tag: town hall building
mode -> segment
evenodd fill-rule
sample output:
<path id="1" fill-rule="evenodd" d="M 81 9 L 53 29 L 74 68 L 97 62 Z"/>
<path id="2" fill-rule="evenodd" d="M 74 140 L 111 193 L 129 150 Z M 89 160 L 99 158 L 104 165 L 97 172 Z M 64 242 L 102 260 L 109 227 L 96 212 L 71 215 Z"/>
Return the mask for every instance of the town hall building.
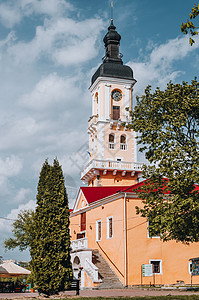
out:
<path id="1" fill-rule="evenodd" d="M 71 259 L 75 278 L 80 278 L 82 288 L 116 288 L 144 284 L 166 285 L 171 284 L 190 284 L 191 278 L 191 258 L 199 256 L 198 244 L 185 245 L 174 241 L 162 242 L 159 237 L 149 237 L 147 220 L 136 214 L 136 206 L 142 207 L 142 202 L 136 194 L 135 189 L 142 185 L 142 163 L 137 161 L 136 134 L 129 126 L 131 119 L 129 112 L 133 109 L 133 88 L 136 83 L 132 69 L 124 64 L 119 49 L 121 37 L 112 21 L 104 38 L 105 52 L 102 63 L 92 77 L 90 88 L 92 104 L 92 115 L 88 122 L 89 144 L 89 161 L 82 171 L 81 179 L 87 186 L 80 188 L 72 211 L 70 215 L 71 247 Z M 152 266 L 152 273 L 147 276 L 143 272 L 143 266 Z M 193 277 L 193 283 L 199 283 L 199 277 Z"/>

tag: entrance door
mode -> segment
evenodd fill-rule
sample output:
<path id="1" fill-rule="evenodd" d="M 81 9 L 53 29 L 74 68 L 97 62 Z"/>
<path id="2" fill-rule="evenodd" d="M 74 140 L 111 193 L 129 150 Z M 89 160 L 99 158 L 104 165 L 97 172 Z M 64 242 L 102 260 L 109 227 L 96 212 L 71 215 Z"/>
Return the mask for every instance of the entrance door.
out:
<path id="1" fill-rule="evenodd" d="M 118 120 L 120 117 L 120 106 L 113 106 L 113 120 Z"/>

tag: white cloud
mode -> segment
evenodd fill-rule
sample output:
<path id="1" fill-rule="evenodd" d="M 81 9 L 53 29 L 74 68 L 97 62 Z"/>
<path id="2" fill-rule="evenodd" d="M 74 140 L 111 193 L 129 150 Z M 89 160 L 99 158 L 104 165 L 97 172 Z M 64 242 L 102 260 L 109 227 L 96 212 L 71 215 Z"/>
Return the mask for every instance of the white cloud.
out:
<path id="1" fill-rule="evenodd" d="M 10 4 L 11 3 L 4 3 L 0 4 L 0 19 L 2 24 L 6 27 L 11 28 L 16 24 L 20 22 L 22 18 L 22 14 L 21 13 L 19 7 L 14 6 L 13 8 Z"/>
<path id="2" fill-rule="evenodd" d="M 30 195 L 32 193 L 31 189 L 27 188 L 20 188 L 17 192 L 14 198 L 14 202 L 19 203 L 25 203 L 23 202 L 27 201 L 28 195 Z"/>
<path id="3" fill-rule="evenodd" d="M 18 149 L 25 149 L 29 148 L 30 149 L 38 144 L 32 139 L 38 137 L 39 137 L 40 134 L 48 130 L 49 126 L 48 122 L 42 121 L 44 120 L 38 121 L 36 120 L 32 117 L 25 117 L 25 116 L 18 119 L 9 121 L 9 124 L 4 124 L 4 128 L 6 128 L 6 136 L 3 132 L 3 130 L 1 130 L 0 135 L 1 144 L 0 145 L 0 150 L 11 149 L 15 148 L 15 152 Z"/>
<path id="4" fill-rule="evenodd" d="M 30 15 L 37 14 L 41 14 L 52 17 L 58 17 L 62 15 L 68 11 L 74 10 L 74 8 L 72 4 L 64 0 L 28 0 L 18 0 L 16 1 L 8 0 L 4 3 L 0 4 L 0 20 L 3 25 L 8 28 L 12 28 L 15 25 L 21 22 L 24 17 L 29 17 Z"/>
<path id="5" fill-rule="evenodd" d="M 2 202 L 7 203 L 9 202 L 9 197 L 12 193 L 12 188 L 13 188 L 11 183 L 12 177 L 19 176 L 20 173 L 23 167 L 23 161 L 19 157 L 12 155 L 10 157 L 2 158 L 0 158 L 0 197 Z"/>
<path id="6" fill-rule="evenodd" d="M 79 95 L 80 91 L 76 86 L 78 78 L 62 77 L 58 76 L 55 72 L 41 79 L 36 85 L 30 93 L 23 95 L 19 101 L 23 106 L 29 107 L 36 110 L 41 110 L 59 105 L 64 101 L 65 108 L 67 103 L 71 101 L 71 99 L 75 98 Z"/>
<path id="7" fill-rule="evenodd" d="M 179 37 L 175 39 L 169 40 L 167 43 L 157 46 L 154 45 L 151 54 L 146 58 L 144 62 L 136 62 L 130 61 L 127 65 L 131 66 L 134 72 L 137 82 L 135 86 L 135 93 L 143 93 L 145 87 L 149 84 L 155 88 L 158 86 L 163 89 L 170 80 L 175 81 L 179 75 L 183 73 L 183 69 L 174 69 L 173 63 L 184 59 L 193 51 L 197 48 L 199 48 L 199 39 L 196 37 L 197 40 L 195 45 L 192 47 L 188 44 L 187 40 L 187 36 Z"/>
<path id="8" fill-rule="evenodd" d="M 4 218 L 6 219 L 0 219 L 0 232 L 4 233 L 6 232 L 10 233 L 12 230 L 12 225 L 13 221 L 17 219 L 18 214 L 23 210 L 28 210 L 32 209 L 34 210 L 36 206 L 36 201 L 32 200 L 29 200 L 28 202 L 24 204 L 21 204 L 17 207 L 19 208 L 12 209 L 9 214 Z"/>
<path id="9" fill-rule="evenodd" d="M 43 26 L 37 26 L 35 37 L 29 42 L 19 42 L 14 44 L 7 49 L 7 53 L 12 57 L 14 62 L 18 64 L 21 63 L 32 63 L 43 57 L 50 59 L 56 63 L 65 66 L 73 64 L 75 65 L 89 60 L 97 54 L 97 49 L 95 44 L 100 32 L 103 27 L 103 23 L 101 19 L 89 19 L 78 22 L 68 18 L 61 18 L 58 20 L 46 20 Z"/>
<path id="10" fill-rule="evenodd" d="M 0 159 L 0 177 L 10 177 L 18 175 L 21 170 L 23 166 L 22 160 L 19 158 L 13 155 L 9 157 L 4 158 L 6 159 L 5 160 L 1 158 Z"/>

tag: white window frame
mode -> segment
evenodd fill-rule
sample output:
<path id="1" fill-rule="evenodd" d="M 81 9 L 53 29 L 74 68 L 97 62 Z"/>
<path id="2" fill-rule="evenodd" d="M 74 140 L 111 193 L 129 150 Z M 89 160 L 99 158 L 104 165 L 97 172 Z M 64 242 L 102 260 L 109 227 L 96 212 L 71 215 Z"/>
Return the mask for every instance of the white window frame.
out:
<path id="1" fill-rule="evenodd" d="M 192 261 L 189 261 L 188 264 L 188 268 L 189 274 L 192 274 L 190 270 L 190 265 L 192 265 Z"/>
<path id="2" fill-rule="evenodd" d="M 150 265 L 151 263 L 151 262 L 155 261 L 159 261 L 160 263 L 160 273 L 153 273 L 157 275 L 162 275 L 162 259 L 150 259 L 149 262 Z"/>
<path id="3" fill-rule="evenodd" d="M 160 238 L 160 236 L 150 236 L 149 233 L 149 221 L 147 221 L 147 238 L 151 238 L 149 239 L 156 238 Z"/>
<path id="4" fill-rule="evenodd" d="M 102 221 L 101 220 L 97 220 L 96 223 L 96 241 L 101 241 L 102 237 Z M 99 240 L 99 237 L 99 222 L 101 225 L 101 236 Z"/>
<path id="5" fill-rule="evenodd" d="M 113 216 L 109 216 L 111 217 L 107 217 L 107 239 L 112 239 L 113 237 Z M 112 219 L 112 236 L 110 237 L 109 227 L 110 223 L 110 219 Z"/>

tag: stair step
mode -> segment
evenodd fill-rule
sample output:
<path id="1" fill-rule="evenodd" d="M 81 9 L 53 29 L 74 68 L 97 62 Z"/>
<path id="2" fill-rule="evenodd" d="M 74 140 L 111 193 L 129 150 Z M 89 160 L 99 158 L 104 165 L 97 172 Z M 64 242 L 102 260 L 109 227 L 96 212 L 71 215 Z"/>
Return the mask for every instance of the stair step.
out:
<path id="1" fill-rule="evenodd" d="M 115 289 L 123 288 L 123 285 L 117 276 L 113 271 L 105 260 L 101 255 L 98 250 L 93 250 L 92 253 L 92 261 L 95 266 L 98 267 L 99 279 L 103 280 L 102 281 L 95 289 Z"/>

